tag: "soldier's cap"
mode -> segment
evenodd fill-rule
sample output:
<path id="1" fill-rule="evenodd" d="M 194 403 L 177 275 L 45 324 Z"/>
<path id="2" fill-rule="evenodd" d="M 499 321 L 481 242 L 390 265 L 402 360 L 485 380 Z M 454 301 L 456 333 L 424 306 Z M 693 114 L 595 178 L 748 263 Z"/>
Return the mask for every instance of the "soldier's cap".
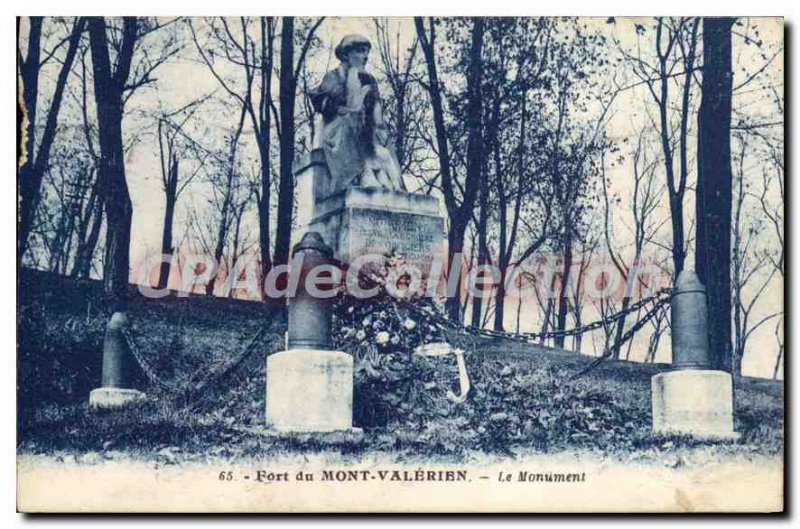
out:
<path id="1" fill-rule="evenodd" d="M 336 47 L 335 52 L 336 57 L 341 61 L 346 61 L 346 53 L 353 47 L 362 45 L 371 49 L 371 43 L 367 38 L 362 35 L 356 34 L 351 34 L 344 37 Z"/>

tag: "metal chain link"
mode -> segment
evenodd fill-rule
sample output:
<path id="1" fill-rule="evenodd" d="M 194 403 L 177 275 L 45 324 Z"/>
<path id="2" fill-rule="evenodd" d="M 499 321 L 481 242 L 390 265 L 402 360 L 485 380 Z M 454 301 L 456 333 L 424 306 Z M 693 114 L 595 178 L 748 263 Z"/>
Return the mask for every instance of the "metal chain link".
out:
<path id="1" fill-rule="evenodd" d="M 200 392 L 219 382 L 232 372 L 246 360 L 257 346 L 261 343 L 271 325 L 271 320 L 266 324 L 261 326 L 252 337 L 240 354 L 235 357 L 233 361 L 228 363 L 223 369 L 213 369 L 203 378 L 192 387 L 186 388 L 186 391 L 195 394 Z"/>
<path id="2" fill-rule="evenodd" d="M 570 379 L 574 379 L 586 373 L 611 356 L 616 349 L 621 347 L 628 341 L 648 322 L 654 317 L 663 306 L 670 303 L 671 298 L 662 298 L 641 318 L 611 346 L 607 348 L 601 356 L 597 358 L 588 366 L 575 374 Z"/>
<path id="3" fill-rule="evenodd" d="M 166 392 L 180 396 L 189 396 L 197 393 L 216 383 L 233 371 L 251 354 L 255 347 L 261 343 L 271 326 L 278 309 L 274 309 L 268 314 L 266 323 L 261 325 L 251 337 L 244 349 L 236 356 L 232 362 L 218 362 L 215 367 L 225 365 L 221 368 L 212 368 L 197 382 L 189 381 L 186 385 L 181 387 L 167 382 L 158 376 L 154 368 L 146 359 L 132 333 L 128 330 L 123 330 L 122 333 L 133 357 L 142 370 L 149 382 L 151 384 Z"/>
<path id="4" fill-rule="evenodd" d="M 174 391 L 176 388 L 162 379 L 156 374 L 155 370 L 142 354 L 138 344 L 129 330 L 123 329 L 121 332 L 126 341 L 130 352 L 150 383 L 166 391 Z"/>
<path id="5" fill-rule="evenodd" d="M 671 294 L 671 289 L 665 288 L 648 297 L 631 304 L 625 309 L 601 319 L 577 328 L 561 331 L 552 331 L 541 333 L 525 333 L 524 336 L 537 339 L 563 337 L 577 335 L 605 327 L 633 313 L 638 311 L 643 307 L 652 302 L 660 303 L 664 301 L 668 301 Z"/>
<path id="6" fill-rule="evenodd" d="M 638 311 L 647 304 L 655 302 L 654 306 L 644 317 L 640 319 L 610 348 L 585 370 L 574 376 L 578 376 L 609 356 L 611 352 L 625 343 L 653 317 L 661 307 L 671 301 L 672 289 L 664 288 L 650 296 L 630 305 L 625 309 L 601 319 L 576 328 L 560 331 L 549 331 L 541 333 L 518 333 L 498 331 L 462 325 L 447 318 L 430 307 L 420 308 L 404 298 L 395 298 L 396 301 L 421 318 L 430 318 L 441 327 L 476 336 L 495 338 L 502 338 L 531 343 L 539 340 L 578 335 L 605 327 L 634 312 Z M 223 368 L 210 370 L 207 375 L 195 383 L 190 382 L 186 387 L 180 388 L 163 380 L 141 352 L 140 347 L 129 330 L 122 330 L 123 335 L 135 360 L 142 370 L 150 383 L 169 393 L 185 394 L 195 394 L 216 383 L 233 371 L 251 354 L 253 349 L 262 341 L 277 311 L 274 308 L 268 317 L 268 321 L 257 330 L 240 354 Z"/>
<path id="7" fill-rule="evenodd" d="M 670 302 L 671 289 L 665 288 L 648 297 L 631 304 L 625 309 L 604 318 L 576 328 L 560 331 L 551 331 L 540 333 L 516 333 L 482 329 L 471 326 L 463 326 L 431 310 L 420 309 L 406 300 L 399 300 L 406 308 L 420 316 L 430 318 L 436 323 L 446 328 L 473 335 L 495 338 L 503 338 L 527 342 L 577 335 L 605 327 L 653 302 L 658 304 Z"/>

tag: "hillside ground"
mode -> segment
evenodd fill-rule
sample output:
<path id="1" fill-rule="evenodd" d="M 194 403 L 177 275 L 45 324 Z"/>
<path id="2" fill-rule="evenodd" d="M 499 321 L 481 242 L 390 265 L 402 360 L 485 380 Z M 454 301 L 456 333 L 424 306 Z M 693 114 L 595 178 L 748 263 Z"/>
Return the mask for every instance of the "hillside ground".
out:
<path id="1" fill-rule="evenodd" d="M 653 435 L 650 429 L 650 377 L 668 366 L 606 361 L 574 381 L 570 378 L 593 359 L 580 354 L 499 339 L 465 339 L 461 342 L 474 388 L 465 404 L 455 404 L 444 398 L 445 388 L 457 389 L 454 361 L 425 360 L 442 364 L 418 366 L 411 373 L 396 353 L 383 355 L 396 371 L 380 371 L 386 363 L 366 366 L 368 356 L 357 356 L 357 377 L 367 381 L 356 395 L 356 414 L 363 413 L 364 440 L 322 445 L 313 440 L 268 438 L 257 432 L 264 422 L 265 353 L 281 348 L 285 327 L 280 319 L 273 323 L 262 345 L 229 375 L 190 401 L 177 401 L 167 390 L 148 387 L 144 379 L 138 381 L 150 396 L 143 405 L 123 412 L 94 414 L 88 410 L 88 393 L 99 385 L 104 327 L 108 317 L 99 282 L 81 282 L 40 272 L 24 271 L 18 284 L 18 403 L 17 444 L 20 455 L 89 464 L 118 459 L 173 464 L 219 460 L 240 461 L 332 452 L 345 459 L 376 457 L 400 461 L 519 457 L 532 454 L 587 454 L 616 460 L 650 462 L 666 466 L 703 465 L 711 461 L 781 459 L 783 447 L 783 390 L 781 381 L 737 379 L 735 395 L 735 429 L 742 437 L 734 443 L 707 443 L 681 437 Z M 236 357 L 267 318 L 268 311 L 262 303 L 201 297 L 150 299 L 134 296 L 131 311 L 136 341 L 166 386 L 177 388 Z M 425 378 L 425 386 L 402 386 L 415 377 Z M 395 390 L 382 390 L 386 379 Z M 339 326 L 349 333 L 347 319 Z M 377 420 L 376 409 L 385 410 Z M 362 315 L 373 309 L 361 307 Z"/>

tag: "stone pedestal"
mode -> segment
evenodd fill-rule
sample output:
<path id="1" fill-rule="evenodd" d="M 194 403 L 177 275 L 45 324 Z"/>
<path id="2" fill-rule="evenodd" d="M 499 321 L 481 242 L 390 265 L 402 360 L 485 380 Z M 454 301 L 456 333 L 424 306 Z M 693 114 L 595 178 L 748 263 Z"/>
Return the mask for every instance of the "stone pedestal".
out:
<path id="1" fill-rule="evenodd" d="M 91 391 L 89 398 L 89 407 L 93 410 L 109 410 L 120 409 L 144 400 L 145 396 L 143 392 L 134 389 L 130 389 L 106 387 L 101 387 Z"/>
<path id="2" fill-rule="evenodd" d="M 733 430 L 732 387 L 731 375 L 723 371 L 687 369 L 661 373 L 652 377 L 652 411 L 654 432 L 664 434 L 685 434 L 707 439 L 734 440 L 739 437 Z"/>
<path id="3" fill-rule="evenodd" d="M 306 232 L 318 232 L 333 250 L 335 259 L 351 264 L 358 257 L 370 254 L 376 255 L 401 254 L 407 263 L 418 268 L 424 278 L 429 274 L 434 257 L 444 258 L 444 221 L 440 213 L 439 199 L 427 195 L 388 190 L 383 188 L 353 187 L 333 193 L 323 151 L 315 150 L 295 163 L 296 188 L 298 203 L 298 230 L 293 230 L 297 237 Z"/>
<path id="4" fill-rule="evenodd" d="M 266 421 L 269 428 L 280 433 L 318 433 L 340 431 L 353 431 L 352 424 L 353 389 L 353 357 L 347 353 L 336 351 L 304 349 L 292 349 L 267 356 L 266 393 Z"/>
<path id="5" fill-rule="evenodd" d="M 433 259 L 443 253 L 443 220 L 439 215 L 438 199 L 429 196 L 374 188 L 351 188 L 316 203 L 314 216 L 308 226 L 307 230 L 319 232 L 333 249 L 335 258 L 346 263 L 352 263 L 360 256 L 398 254 L 403 256 L 407 264 L 417 267 L 424 278 L 429 273 Z"/>

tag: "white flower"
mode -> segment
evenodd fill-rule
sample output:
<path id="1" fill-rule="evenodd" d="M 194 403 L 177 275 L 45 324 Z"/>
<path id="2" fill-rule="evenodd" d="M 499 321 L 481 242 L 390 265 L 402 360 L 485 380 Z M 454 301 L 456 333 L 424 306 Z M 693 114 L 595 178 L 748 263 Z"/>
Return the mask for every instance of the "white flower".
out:
<path id="1" fill-rule="evenodd" d="M 362 326 L 366 327 L 370 325 L 372 321 L 370 317 L 368 316 L 362 320 Z"/>
<path id="2" fill-rule="evenodd" d="M 356 334 L 356 336 L 357 340 L 361 341 L 362 340 L 366 337 L 366 333 L 362 330 L 359 330 Z"/>
<path id="3" fill-rule="evenodd" d="M 376 342 L 379 344 L 384 344 L 388 342 L 390 338 L 389 333 L 385 331 L 381 331 L 376 334 Z"/>
<path id="4" fill-rule="evenodd" d="M 409 330 L 409 331 L 413 330 L 416 326 L 416 322 L 415 321 L 410 319 L 405 319 L 404 324 L 405 329 Z"/>

